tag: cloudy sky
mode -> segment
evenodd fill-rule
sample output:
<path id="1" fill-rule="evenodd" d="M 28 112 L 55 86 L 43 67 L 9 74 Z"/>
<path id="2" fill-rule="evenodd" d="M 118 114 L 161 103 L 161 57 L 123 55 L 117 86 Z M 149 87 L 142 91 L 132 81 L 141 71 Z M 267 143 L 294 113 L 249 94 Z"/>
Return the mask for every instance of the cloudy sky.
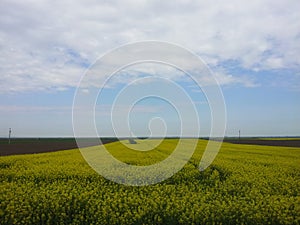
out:
<path id="1" fill-rule="evenodd" d="M 59 1 L 42 0 L 28 1 L 0 0 L 0 137 L 7 136 L 9 126 L 15 136 L 72 136 L 72 105 L 75 91 L 86 70 L 102 55 L 122 45 L 138 41 L 155 40 L 173 43 L 188 49 L 203 59 L 215 75 L 223 92 L 227 110 L 227 124 L 226 135 L 237 135 L 240 128 L 243 135 L 300 135 L 300 5 L 298 0 L 262 0 L 242 1 L 238 0 L 222 1 L 192 1 L 186 0 L 164 1 L 98 1 L 94 0 L 80 1 L 63 0 Z M 177 129 L 172 124 L 177 124 L 176 116 L 168 104 L 149 99 L 141 102 L 135 106 L 136 117 L 132 120 L 135 125 L 136 133 L 147 134 L 142 126 L 146 126 L 145 122 L 152 118 L 169 116 L 166 120 L 169 125 L 169 135 L 177 134 Z M 163 71 L 154 66 L 144 65 L 144 74 L 126 73 L 120 74 L 118 82 L 105 88 L 103 105 L 99 109 L 97 121 L 104 130 L 103 135 L 112 135 L 107 121 L 109 117 L 104 110 L 112 105 L 114 97 L 128 82 L 152 72 L 162 75 Z M 181 73 L 178 77 L 175 70 L 174 75 L 168 77 L 184 87 L 194 102 L 203 124 L 201 134 L 206 136 L 209 132 L 209 115 L 207 103 L 201 92 L 193 89 Z"/>

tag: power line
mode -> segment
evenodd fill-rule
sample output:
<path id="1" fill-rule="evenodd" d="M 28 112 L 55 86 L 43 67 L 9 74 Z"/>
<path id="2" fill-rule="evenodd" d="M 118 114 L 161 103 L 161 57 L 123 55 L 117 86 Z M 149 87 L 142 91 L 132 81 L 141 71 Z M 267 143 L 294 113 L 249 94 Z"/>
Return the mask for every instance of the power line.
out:
<path id="1" fill-rule="evenodd" d="M 11 134 L 12 130 L 13 129 L 9 128 L 9 138 L 8 136 L 9 140 L 9 145 L 11 142 Z"/>

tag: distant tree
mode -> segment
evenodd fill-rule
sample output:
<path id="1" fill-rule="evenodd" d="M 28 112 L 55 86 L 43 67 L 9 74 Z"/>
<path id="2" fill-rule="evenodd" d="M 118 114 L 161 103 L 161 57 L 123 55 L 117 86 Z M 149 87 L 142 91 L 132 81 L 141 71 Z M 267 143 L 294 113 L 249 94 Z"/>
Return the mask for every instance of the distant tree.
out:
<path id="1" fill-rule="evenodd" d="M 134 139 L 130 138 L 129 139 L 129 143 L 132 144 L 137 144 L 137 143 Z"/>

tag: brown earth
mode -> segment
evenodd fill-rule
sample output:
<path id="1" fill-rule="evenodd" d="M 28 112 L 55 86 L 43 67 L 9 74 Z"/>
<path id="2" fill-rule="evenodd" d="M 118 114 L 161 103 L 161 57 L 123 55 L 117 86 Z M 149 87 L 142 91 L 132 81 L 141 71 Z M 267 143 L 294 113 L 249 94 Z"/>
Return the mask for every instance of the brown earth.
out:
<path id="1" fill-rule="evenodd" d="M 41 153 L 58 151 L 63 150 L 74 149 L 78 148 L 77 144 L 75 139 L 71 138 L 19 138 L 21 139 L 15 138 L 17 139 L 12 139 L 10 145 L 7 139 L 0 139 L 0 156 L 26 154 Z M 85 139 L 83 142 L 82 147 L 94 146 L 99 144 L 99 140 L 95 139 Z M 103 144 L 119 140 L 115 138 L 104 138 L 100 140 Z"/>
<path id="2" fill-rule="evenodd" d="M 4 139 L 0 139 L 0 156 L 26 154 L 41 153 L 58 151 L 63 150 L 74 149 L 78 148 L 77 144 L 75 139 L 71 138 L 19 138 L 13 139 L 9 145 L 8 140 L 3 138 Z M 227 139 L 225 137 L 224 142 L 227 142 L 235 144 L 260 145 L 275 146 L 300 147 L 300 139 L 273 140 L 251 139 Z M 99 140 L 95 139 L 85 139 L 82 147 L 94 146 L 99 144 Z M 118 141 L 118 139 L 114 138 L 102 138 L 101 141 L 103 144 Z"/>
<path id="3" fill-rule="evenodd" d="M 224 139 L 224 142 L 227 142 L 235 144 L 241 144 L 254 145 L 258 145 L 275 146 L 294 147 L 300 147 L 300 139 L 295 139 L 287 140 L 289 139 L 283 140 L 272 140 L 254 139 L 240 139 L 242 140 L 236 139 Z"/>

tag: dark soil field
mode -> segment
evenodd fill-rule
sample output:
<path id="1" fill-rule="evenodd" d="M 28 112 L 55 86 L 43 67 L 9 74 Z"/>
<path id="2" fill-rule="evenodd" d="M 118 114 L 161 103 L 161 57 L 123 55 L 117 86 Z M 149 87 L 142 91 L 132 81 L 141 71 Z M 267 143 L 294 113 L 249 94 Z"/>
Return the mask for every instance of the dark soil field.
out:
<path id="1" fill-rule="evenodd" d="M 258 145 L 274 146 L 293 147 L 300 147 L 300 139 L 294 138 L 288 138 L 284 139 L 280 138 L 276 139 L 277 138 L 269 139 L 251 138 L 240 138 L 242 139 L 234 138 L 225 138 L 224 141 L 225 142 L 236 144 Z"/>
<path id="2" fill-rule="evenodd" d="M 51 152 L 62 150 L 74 149 L 78 148 L 75 138 L 16 138 L 12 139 L 10 145 L 7 138 L 0 138 L 0 156 L 26 154 L 40 153 Z M 277 146 L 296 147 L 300 147 L 300 138 L 272 138 L 268 139 L 258 138 L 240 138 L 242 139 L 234 138 L 225 138 L 224 141 L 225 142 L 236 144 L 258 145 Z M 93 146 L 99 143 L 98 139 L 91 138 L 87 138 L 83 140 L 86 142 L 85 147 Z M 102 144 L 118 141 L 118 138 L 101 138 Z"/>
<path id="3" fill-rule="evenodd" d="M 2 138 L 0 141 L 0 156 L 10 155 L 25 154 L 39 153 L 52 152 L 62 150 L 74 149 L 78 148 L 75 138 L 16 138 L 12 139 L 10 145 L 7 138 Z M 99 140 L 92 138 L 87 138 L 82 140 L 87 143 L 83 145 L 86 147 L 93 146 L 99 144 Z M 115 138 L 102 138 L 101 141 L 103 144 L 113 142 L 119 140 Z"/>

